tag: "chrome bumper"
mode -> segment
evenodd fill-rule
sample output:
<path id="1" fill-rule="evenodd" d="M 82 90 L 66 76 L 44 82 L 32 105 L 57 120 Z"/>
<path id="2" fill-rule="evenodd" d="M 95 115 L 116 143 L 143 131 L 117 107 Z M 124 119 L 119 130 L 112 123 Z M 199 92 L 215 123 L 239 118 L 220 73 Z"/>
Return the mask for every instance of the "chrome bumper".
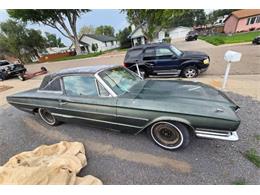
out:
<path id="1" fill-rule="evenodd" d="M 196 132 L 195 133 L 197 137 L 212 139 L 224 140 L 229 141 L 235 141 L 239 140 L 239 139 L 238 135 L 236 131 L 230 131 L 214 130 L 198 129 L 194 131 Z"/>

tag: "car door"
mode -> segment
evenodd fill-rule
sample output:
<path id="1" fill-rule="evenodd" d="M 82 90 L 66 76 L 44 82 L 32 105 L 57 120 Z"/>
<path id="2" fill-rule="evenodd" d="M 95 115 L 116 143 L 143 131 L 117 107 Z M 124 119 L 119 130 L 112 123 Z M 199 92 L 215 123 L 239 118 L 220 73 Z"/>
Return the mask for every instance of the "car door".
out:
<path id="1" fill-rule="evenodd" d="M 143 53 L 143 63 L 149 70 L 149 72 L 153 72 L 154 70 L 154 66 L 156 62 L 155 50 L 154 47 L 149 47 L 145 49 Z"/>
<path id="2" fill-rule="evenodd" d="M 178 58 L 176 55 L 170 48 L 166 47 L 156 47 L 155 50 L 155 54 L 156 58 L 154 66 L 154 68 L 158 75 L 159 74 L 175 74 L 179 71 L 177 70 L 178 68 L 180 63 Z"/>
<path id="3" fill-rule="evenodd" d="M 87 123 L 99 126 L 106 128 L 110 128 L 114 129 L 114 124 L 116 121 L 116 98 L 109 96 L 109 93 L 107 96 L 101 93 L 98 87 L 98 83 L 95 77 L 91 75 L 82 74 L 80 75 L 69 75 L 62 78 L 63 82 L 64 94 L 63 98 L 60 99 L 60 107 L 62 111 L 65 118 L 80 119 L 86 121 Z"/>

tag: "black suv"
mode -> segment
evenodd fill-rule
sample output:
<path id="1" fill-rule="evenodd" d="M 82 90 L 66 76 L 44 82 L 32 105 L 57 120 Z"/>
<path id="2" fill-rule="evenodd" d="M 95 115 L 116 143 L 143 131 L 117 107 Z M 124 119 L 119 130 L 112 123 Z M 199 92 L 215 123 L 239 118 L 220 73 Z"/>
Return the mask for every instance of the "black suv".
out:
<path id="1" fill-rule="evenodd" d="M 200 73 L 206 71 L 209 65 L 210 59 L 208 55 L 204 53 L 200 52 L 190 51 L 183 51 L 179 50 L 172 45 L 164 43 L 153 43 L 155 44 L 150 44 L 134 47 L 128 50 L 124 62 L 124 66 L 128 68 L 133 71 L 137 72 L 136 63 L 138 63 L 140 72 L 144 77 L 148 77 L 150 75 L 158 75 L 163 76 L 169 75 L 182 76 L 187 78 L 191 78 L 195 77 Z"/>
<path id="2" fill-rule="evenodd" d="M 26 67 L 25 69 L 24 65 L 20 64 L 12 64 L 5 60 L 0 60 L 0 81 L 3 80 L 4 80 L 10 77 L 17 76 L 20 74 L 22 74 L 26 72 Z"/>

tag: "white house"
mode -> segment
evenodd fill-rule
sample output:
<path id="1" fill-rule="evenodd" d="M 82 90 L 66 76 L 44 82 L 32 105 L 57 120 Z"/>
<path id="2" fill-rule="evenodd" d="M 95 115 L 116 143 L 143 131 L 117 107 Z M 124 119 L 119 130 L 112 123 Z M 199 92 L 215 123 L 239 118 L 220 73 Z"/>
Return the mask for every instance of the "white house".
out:
<path id="1" fill-rule="evenodd" d="M 162 30 L 158 33 L 156 38 L 154 38 L 152 42 L 161 42 L 166 38 L 168 37 L 172 39 L 171 40 L 179 39 L 180 38 L 184 38 L 187 34 L 188 32 L 192 30 L 192 28 L 191 27 L 177 26 L 179 27 L 170 28 Z M 135 28 L 133 24 L 131 27 L 132 29 L 132 33 L 128 36 L 131 40 L 133 46 L 147 43 L 147 41 L 143 33 L 142 32 L 142 25 L 139 26 Z M 145 25 L 144 23 L 143 25 Z"/>
<path id="2" fill-rule="evenodd" d="M 112 49 L 117 48 L 120 46 L 118 41 L 117 41 L 115 37 L 108 36 L 104 35 L 84 34 L 83 34 L 80 39 L 80 44 L 82 51 L 83 52 L 87 53 L 91 53 L 95 51 L 92 50 L 92 45 L 94 44 L 97 48 L 97 52 L 102 51 L 104 51 Z"/>

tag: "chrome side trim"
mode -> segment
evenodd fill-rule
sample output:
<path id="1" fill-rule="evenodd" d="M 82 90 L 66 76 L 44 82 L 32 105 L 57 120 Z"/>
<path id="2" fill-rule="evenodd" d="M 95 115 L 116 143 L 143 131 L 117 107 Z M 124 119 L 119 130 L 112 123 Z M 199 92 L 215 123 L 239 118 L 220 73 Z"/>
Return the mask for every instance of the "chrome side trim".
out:
<path id="1" fill-rule="evenodd" d="M 37 90 L 37 92 L 42 93 L 49 93 L 60 94 L 64 93 L 62 91 L 58 91 L 44 90 Z"/>
<path id="2" fill-rule="evenodd" d="M 196 136 L 203 138 L 214 139 L 230 141 L 235 141 L 239 140 L 239 139 L 238 135 L 236 131 L 231 131 L 215 130 L 198 129 L 196 129 L 195 132 Z"/>
<path id="3" fill-rule="evenodd" d="M 146 118 L 136 117 L 129 116 L 123 115 L 117 115 L 117 117 L 128 118 L 138 120 L 148 121 L 150 120 Z"/>
<path id="4" fill-rule="evenodd" d="M 116 117 L 119 116 L 117 117 L 129 118 L 137 120 L 149 121 L 149 119 L 136 117 L 121 115 L 112 114 L 106 113 L 95 112 L 87 111 L 76 110 L 72 109 L 68 109 L 56 107 L 44 106 L 32 104 L 24 103 L 9 101 L 9 103 L 24 105 L 33 106 L 38 107 L 51 108 L 59 110 L 63 110 L 76 112 L 87 113 L 92 114 L 96 114 L 110 116 Z"/>
<path id="5" fill-rule="evenodd" d="M 101 120 L 88 118 L 87 117 L 83 117 L 68 115 L 55 113 L 51 113 L 52 115 L 65 118 L 74 118 L 86 120 L 98 122 L 107 123 L 117 125 L 130 127 L 135 128 L 143 128 L 143 127 L 131 125 L 128 125 L 120 123 L 116 123 L 114 122 Z"/>

